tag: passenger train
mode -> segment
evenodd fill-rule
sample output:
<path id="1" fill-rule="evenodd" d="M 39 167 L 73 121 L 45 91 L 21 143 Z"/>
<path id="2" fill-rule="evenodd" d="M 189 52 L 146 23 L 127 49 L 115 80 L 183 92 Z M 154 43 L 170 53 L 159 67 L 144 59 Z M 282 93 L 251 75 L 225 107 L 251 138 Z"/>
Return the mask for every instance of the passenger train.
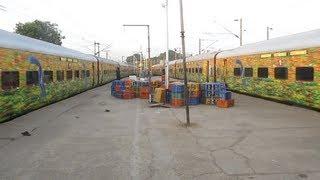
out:
<path id="1" fill-rule="evenodd" d="M 86 54 L 60 46 L 2 30 L 0 30 L 0 122 L 6 121 L 31 111 L 66 98 L 94 87 L 102 85 L 116 79 L 116 71 L 118 67 L 122 78 L 134 73 L 134 67 L 126 64 L 113 61 Z"/>
<path id="2" fill-rule="evenodd" d="M 244 45 L 237 48 L 217 52 L 198 55 L 187 58 L 187 75 L 189 80 L 199 82 L 218 81 L 225 82 L 231 90 L 250 95 L 297 105 L 303 106 L 317 110 L 320 110 L 320 29 L 307 32 L 276 38 L 251 44 Z M 182 60 L 175 60 L 170 62 L 170 77 L 183 79 L 183 69 Z M 153 72 L 159 75 L 164 67 L 156 64 L 153 68 Z"/>

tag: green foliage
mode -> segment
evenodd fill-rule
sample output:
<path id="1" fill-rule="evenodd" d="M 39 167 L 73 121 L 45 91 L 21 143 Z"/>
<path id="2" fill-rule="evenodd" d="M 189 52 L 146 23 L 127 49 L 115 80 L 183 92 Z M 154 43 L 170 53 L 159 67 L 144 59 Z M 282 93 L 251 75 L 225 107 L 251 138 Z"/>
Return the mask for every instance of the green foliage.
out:
<path id="1" fill-rule="evenodd" d="M 58 25 L 47 21 L 42 21 L 36 20 L 32 22 L 21 23 L 17 23 L 15 28 L 15 32 L 22 35 L 41 40 L 55 44 L 60 45 L 62 44 L 62 39 L 65 39 L 65 37 L 61 35 L 61 31 L 58 29 Z"/>

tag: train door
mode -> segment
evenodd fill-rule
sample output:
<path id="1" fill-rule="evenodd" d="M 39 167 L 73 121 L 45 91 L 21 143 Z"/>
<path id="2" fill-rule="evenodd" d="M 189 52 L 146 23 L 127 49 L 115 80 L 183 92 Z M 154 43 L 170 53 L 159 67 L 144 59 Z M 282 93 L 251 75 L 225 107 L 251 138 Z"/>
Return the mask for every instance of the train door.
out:
<path id="1" fill-rule="evenodd" d="M 205 61 L 203 61 L 202 74 L 203 77 L 204 75 L 206 82 L 209 82 L 209 61 L 207 60 Z"/>
<path id="2" fill-rule="evenodd" d="M 93 83 L 92 81 L 92 86 L 95 86 L 95 65 L 93 61 L 92 63 L 92 77 Z"/>
<path id="3" fill-rule="evenodd" d="M 226 84 L 226 78 L 228 74 L 227 69 L 227 59 L 224 59 L 223 62 L 223 80 Z"/>

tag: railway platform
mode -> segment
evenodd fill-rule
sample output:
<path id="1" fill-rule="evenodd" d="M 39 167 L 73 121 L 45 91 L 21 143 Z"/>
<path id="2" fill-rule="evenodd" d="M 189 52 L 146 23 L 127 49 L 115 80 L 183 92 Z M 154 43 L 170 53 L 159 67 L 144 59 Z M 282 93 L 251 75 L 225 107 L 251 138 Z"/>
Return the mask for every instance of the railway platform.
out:
<path id="1" fill-rule="evenodd" d="M 21 179 L 25 180 L 60 179 L 115 179 L 124 180 L 129 179 L 140 180 L 147 179 L 216 180 L 316 180 L 320 179 L 320 113 L 314 111 L 237 94 L 233 94 L 237 104 L 233 108 L 222 109 L 207 105 L 191 106 L 190 110 L 192 126 L 188 128 L 184 127 L 185 115 L 184 108 L 149 108 L 147 100 L 136 99 L 128 100 L 116 99 L 110 95 L 110 84 L 91 90 L 35 111 L 8 122 L 0 124 L 0 179 Z M 31 136 L 25 136 L 20 133 L 28 131 Z"/>

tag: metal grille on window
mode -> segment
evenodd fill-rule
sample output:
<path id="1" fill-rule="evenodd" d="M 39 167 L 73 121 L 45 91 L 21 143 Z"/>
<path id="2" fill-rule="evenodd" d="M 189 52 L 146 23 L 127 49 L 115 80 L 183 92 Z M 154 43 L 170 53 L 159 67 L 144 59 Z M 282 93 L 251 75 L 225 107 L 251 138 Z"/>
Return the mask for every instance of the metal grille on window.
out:
<path id="1" fill-rule="evenodd" d="M 27 71 L 26 74 L 26 84 L 29 85 L 34 85 L 38 84 L 39 80 L 38 71 Z"/>
<path id="2" fill-rule="evenodd" d="M 64 71 L 57 71 L 57 81 L 64 81 Z"/>
<path id="3" fill-rule="evenodd" d="M 262 68 L 258 68 L 258 77 L 261 78 L 268 78 L 268 68 L 266 67 L 260 67 Z"/>
<path id="4" fill-rule="evenodd" d="M 53 82 L 53 71 L 44 71 L 44 81 L 45 83 L 49 83 Z"/>
<path id="5" fill-rule="evenodd" d="M 252 77 L 253 75 L 253 68 L 245 68 L 244 75 L 246 77 Z"/>
<path id="6" fill-rule="evenodd" d="M 80 72 L 81 71 L 77 70 L 75 71 L 74 72 L 74 77 L 76 78 L 80 78 Z"/>
<path id="7" fill-rule="evenodd" d="M 281 79 L 283 80 L 288 79 L 288 68 L 284 67 L 276 67 L 274 71 L 275 75 L 275 79 Z"/>
<path id="8" fill-rule="evenodd" d="M 67 74 L 66 78 L 67 76 L 67 80 L 72 80 L 73 76 L 73 72 L 70 70 L 69 70 L 65 73 Z"/>
<path id="9" fill-rule="evenodd" d="M 314 81 L 314 68 L 312 67 L 297 67 L 296 70 L 296 80 L 301 81 Z"/>
<path id="10" fill-rule="evenodd" d="M 241 76 L 241 69 L 239 68 L 234 68 L 234 76 Z"/>
<path id="11" fill-rule="evenodd" d="M 17 71 L 2 71 L 1 74 L 1 85 L 3 90 L 7 90 L 14 89 L 18 87 L 19 87 L 19 72 Z"/>

